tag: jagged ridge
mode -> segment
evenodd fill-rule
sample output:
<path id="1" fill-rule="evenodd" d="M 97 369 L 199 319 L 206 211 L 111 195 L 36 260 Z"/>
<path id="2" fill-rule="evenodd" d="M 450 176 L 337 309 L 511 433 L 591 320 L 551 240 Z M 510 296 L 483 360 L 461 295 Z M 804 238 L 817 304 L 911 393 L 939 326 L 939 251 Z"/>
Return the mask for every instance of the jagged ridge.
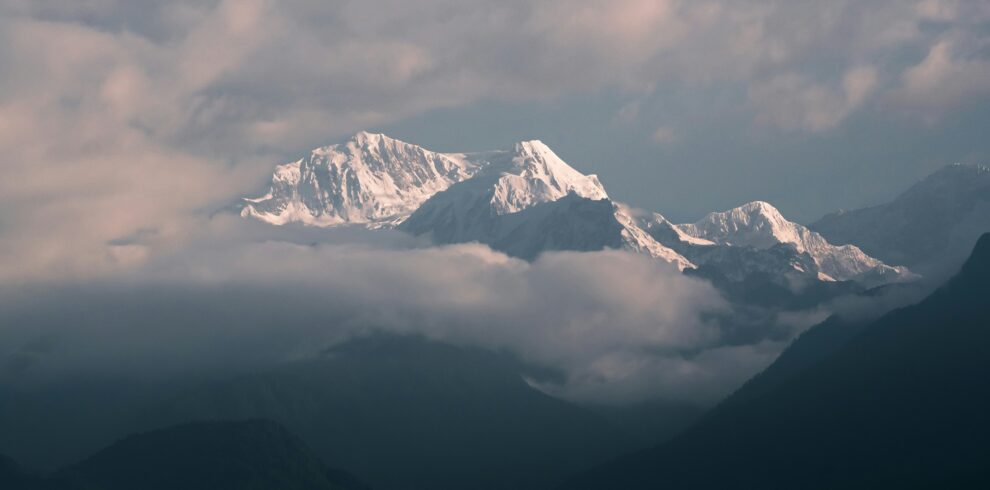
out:
<path id="1" fill-rule="evenodd" d="M 963 261 L 979 235 L 990 230 L 990 168 L 981 165 L 953 164 L 944 167 L 925 178 L 888 203 L 863 209 L 833 213 L 810 225 L 811 229 L 821 234 L 832 243 L 848 243 L 857 245 L 867 253 L 889 263 L 903 264 L 923 272 L 930 270 L 951 270 Z"/>
<path id="2" fill-rule="evenodd" d="M 582 174 L 571 167 L 539 140 L 517 143 L 512 151 L 493 159 L 492 163 L 473 178 L 454 185 L 429 199 L 401 225 L 400 229 L 417 235 L 430 234 L 437 243 L 480 242 L 516 256 L 529 259 L 546 250 L 600 250 L 606 248 L 621 248 L 642 253 L 671 262 L 680 269 L 694 267 L 686 258 L 659 243 L 638 227 L 625 206 L 611 201 L 596 176 Z"/>
<path id="3" fill-rule="evenodd" d="M 297 222 L 309 225 L 326 226 L 354 223 L 376 226 L 399 223 L 432 195 L 472 176 L 488 164 L 487 154 L 438 153 L 379 134 L 360 132 L 344 143 L 315 149 L 305 158 L 276 167 L 269 193 L 259 198 L 245 199 L 241 213 L 276 225 Z"/>
<path id="4" fill-rule="evenodd" d="M 438 153 L 382 135 L 362 132 L 341 144 L 319 148 L 303 159 L 277 167 L 269 193 L 261 198 L 245 200 L 241 214 L 277 225 L 294 222 L 318 226 L 357 224 L 372 227 L 396 227 L 416 235 L 430 234 L 436 243 L 479 242 L 528 260 L 547 250 L 596 250 L 615 247 L 642 253 L 674 263 L 679 269 L 696 268 L 695 264 L 748 258 L 744 268 L 722 263 L 744 275 L 769 266 L 768 274 L 788 270 L 820 280 L 853 280 L 874 285 L 913 277 L 905 268 L 888 266 L 852 245 L 833 246 L 817 233 L 785 219 L 772 205 L 758 200 L 725 212 L 711 213 L 697 223 L 676 225 L 655 213 L 643 216 L 621 203 L 613 202 L 596 176 L 579 173 L 539 140 L 519 142 L 510 150 L 470 153 Z M 711 247 L 749 247 L 759 252 L 783 244 L 792 245 L 794 253 L 748 254 L 713 253 Z M 815 267 L 802 257 L 810 255 Z"/>
<path id="5" fill-rule="evenodd" d="M 833 246 L 819 234 L 802 225 L 787 220 L 775 207 L 763 201 L 755 201 L 723 212 L 714 212 L 695 223 L 676 225 L 677 229 L 690 236 L 723 245 L 752 247 L 758 249 L 768 249 L 779 244 L 789 244 L 794 246 L 797 252 L 809 254 L 817 266 L 822 280 L 854 280 L 866 282 L 889 282 L 913 277 L 905 267 L 892 267 L 866 254 L 854 245 Z"/>

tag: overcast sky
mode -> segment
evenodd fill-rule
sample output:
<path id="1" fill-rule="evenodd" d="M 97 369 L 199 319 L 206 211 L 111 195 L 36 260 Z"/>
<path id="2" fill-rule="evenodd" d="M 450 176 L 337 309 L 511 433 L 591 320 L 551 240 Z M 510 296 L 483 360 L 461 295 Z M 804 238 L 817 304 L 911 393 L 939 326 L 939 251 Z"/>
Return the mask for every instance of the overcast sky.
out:
<path id="1" fill-rule="evenodd" d="M 613 198 L 684 221 L 757 198 L 770 201 L 795 220 L 807 222 L 833 210 L 882 202 L 944 163 L 988 161 L 990 151 L 990 2 L 975 0 L 768 1 L 648 0 L 572 1 L 280 1 L 0 0 L 0 252 L 20 268 L 75 270 L 108 260 L 107 242 L 143 233 L 165 240 L 180 236 L 197 215 L 262 187 L 273 165 L 367 128 L 443 151 L 504 148 L 521 139 L 542 139 L 579 170 L 598 174 Z"/>
<path id="2" fill-rule="evenodd" d="M 278 362 L 371 327 L 503 350 L 564 371 L 569 378 L 558 390 L 570 397 L 636 398 L 657 395 L 711 402 L 771 361 L 792 335 L 825 316 L 825 311 L 802 312 L 754 326 L 712 321 L 730 307 L 710 285 L 664 269 L 664 265 L 621 252 L 549 254 L 530 264 L 475 244 L 431 249 L 412 237 L 356 231 L 278 230 L 222 213 L 236 198 L 261 192 L 274 166 L 367 128 L 444 152 L 506 148 L 521 139 L 542 139 L 578 170 L 598 174 L 613 198 L 684 221 L 756 199 L 768 200 L 793 219 L 807 223 L 829 211 L 883 202 L 944 163 L 990 161 L 990 1 L 797 1 L 555 0 L 540 2 L 473 0 L 300 1 L 0 0 L 0 358 L 9 376 L 76 371 L 82 366 L 108 364 L 127 372 L 133 359 L 218 361 L 218 347 L 238 338 L 259 348 L 237 352 Z M 208 316 L 189 313 L 185 306 L 203 304 Z M 147 311 L 174 314 L 145 323 Z"/>

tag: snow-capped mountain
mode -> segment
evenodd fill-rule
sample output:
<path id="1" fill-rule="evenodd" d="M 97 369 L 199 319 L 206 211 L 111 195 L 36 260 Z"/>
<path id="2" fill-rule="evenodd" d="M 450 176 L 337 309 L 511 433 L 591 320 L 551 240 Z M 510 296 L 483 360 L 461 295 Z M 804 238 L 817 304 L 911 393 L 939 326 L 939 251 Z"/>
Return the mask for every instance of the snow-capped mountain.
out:
<path id="1" fill-rule="evenodd" d="M 688 260 L 653 239 L 639 227 L 623 205 L 612 202 L 596 176 L 582 174 L 571 167 L 539 140 L 516 143 L 513 150 L 493 155 L 489 165 L 472 178 L 456 184 L 426 201 L 398 228 L 417 235 L 428 234 L 438 243 L 481 242 L 516 256 L 531 258 L 544 250 L 599 250 L 605 248 L 621 248 L 647 254 L 671 262 L 681 269 L 694 266 Z"/>
<path id="2" fill-rule="evenodd" d="M 681 249 L 686 249 L 692 246 L 713 246 L 717 244 L 710 240 L 693 236 L 685 232 L 679 225 L 675 224 L 659 213 L 649 213 L 636 216 L 638 226 L 649 234 L 659 242 L 682 253 Z"/>
<path id="3" fill-rule="evenodd" d="M 474 177 L 457 184 L 427 200 L 413 214 L 402 228 L 417 234 L 431 232 L 438 241 L 447 243 L 461 241 L 466 235 L 476 236 L 485 232 L 489 224 L 486 218 L 492 215 L 499 216 L 515 213 L 538 204 L 555 201 L 571 193 L 587 199 L 600 200 L 608 197 L 597 177 L 583 175 L 565 163 L 540 141 L 529 141 L 516 144 L 513 150 L 491 153 L 491 162 Z"/>
<path id="4" fill-rule="evenodd" d="M 755 201 L 727 211 L 710 213 L 698 222 L 691 224 L 673 225 L 675 229 L 695 239 L 705 240 L 718 245 L 740 247 L 751 247 L 762 251 L 781 244 L 790 244 L 798 254 L 806 253 L 814 260 L 819 278 L 828 281 L 836 280 L 840 281 L 853 280 L 870 283 L 889 282 L 910 278 L 912 274 L 905 267 L 891 267 L 868 255 L 854 245 L 835 246 L 829 243 L 824 237 L 802 225 L 786 220 L 776 208 L 764 201 Z M 802 264 L 795 266 L 807 269 Z"/>
<path id="5" fill-rule="evenodd" d="M 788 308 L 807 308 L 838 295 L 857 290 L 857 286 L 852 283 L 840 283 L 824 280 L 817 263 L 808 252 L 799 252 L 794 244 L 780 243 L 761 249 L 748 246 L 732 246 L 693 236 L 683 231 L 681 226 L 673 223 L 658 213 L 645 213 L 637 217 L 641 228 L 659 242 L 673 249 L 697 266 L 690 274 L 710 280 L 727 297 L 749 304 Z M 885 281 L 863 277 L 872 282 L 858 285 L 868 287 Z"/>
<path id="6" fill-rule="evenodd" d="M 519 258 L 532 259 L 547 250 L 588 251 L 615 248 L 634 251 L 670 262 L 682 270 L 704 265 L 726 279 L 756 274 L 808 278 L 825 281 L 850 280 L 873 284 L 903 279 L 911 274 L 904 268 L 890 267 L 852 245 L 832 246 L 819 234 L 786 219 L 771 205 L 759 201 L 720 213 L 712 213 L 697 223 L 676 225 L 657 213 L 643 214 L 611 200 L 597 177 L 576 171 L 539 140 L 524 141 L 507 150 L 472 153 L 438 153 L 379 134 L 360 132 L 344 143 L 318 148 L 302 159 L 276 167 L 269 192 L 261 198 L 245 199 L 240 214 L 277 225 L 295 222 L 316 226 L 355 224 L 371 227 L 395 227 L 415 235 L 430 235 L 436 243 L 480 242 Z M 727 247 L 748 249 L 726 251 Z"/>
<path id="7" fill-rule="evenodd" d="M 438 153 L 379 134 L 360 132 L 344 143 L 318 148 L 302 159 L 276 167 L 269 192 L 263 197 L 245 200 L 240 214 L 278 225 L 295 222 L 320 226 L 356 223 L 373 226 L 392 225 L 402 221 L 432 195 L 472 176 L 488 164 L 488 154 Z"/>
<path id="8" fill-rule="evenodd" d="M 809 226 L 833 243 L 859 245 L 866 253 L 891 263 L 904 264 L 925 274 L 930 269 L 954 270 L 967 256 L 981 234 L 990 231 L 990 167 L 970 164 L 951 164 L 940 169 L 902 193 L 891 202 L 873 207 L 830 214 Z"/>

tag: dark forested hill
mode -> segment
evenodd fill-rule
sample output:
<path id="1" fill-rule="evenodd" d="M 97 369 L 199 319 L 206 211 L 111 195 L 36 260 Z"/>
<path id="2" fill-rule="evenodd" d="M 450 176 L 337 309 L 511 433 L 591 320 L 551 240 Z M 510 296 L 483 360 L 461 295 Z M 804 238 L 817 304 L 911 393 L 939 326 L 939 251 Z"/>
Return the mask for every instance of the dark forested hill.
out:
<path id="1" fill-rule="evenodd" d="M 271 489 L 300 490 L 361 490 L 366 488 L 346 472 L 329 468 L 299 439 L 274 422 L 261 420 L 231 422 L 206 422 L 190 423 L 132 435 L 120 440 L 81 462 L 43 478 L 20 468 L 10 460 L 0 461 L 0 488 L 15 490 L 122 490 L 127 489 L 160 490 L 223 490 Z"/>
<path id="2" fill-rule="evenodd" d="M 573 478 L 564 488 L 805 488 L 986 488 L 990 483 L 990 382 L 990 235 L 983 235 L 960 272 L 950 282 L 917 305 L 893 311 L 859 330 L 852 338 L 819 361 L 786 379 L 772 379 L 762 388 L 713 412 L 696 426 L 664 445 L 618 459 Z"/>
<path id="3" fill-rule="evenodd" d="M 568 474 L 642 445 L 605 416 L 544 394 L 529 385 L 520 374 L 520 367 L 508 358 L 479 349 L 457 347 L 413 338 L 376 337 L 344 344 L 327 353 L 322 359 L 293 363 L 275 369 L 193 389 L 160 406 L 156 415 L 164 424 L 203 419 L 222 420 L 255 417 L 274 419 L 304 439 L 321 457 L 350 470 L 376 488 L 546 488 L 560 482 Z"/>

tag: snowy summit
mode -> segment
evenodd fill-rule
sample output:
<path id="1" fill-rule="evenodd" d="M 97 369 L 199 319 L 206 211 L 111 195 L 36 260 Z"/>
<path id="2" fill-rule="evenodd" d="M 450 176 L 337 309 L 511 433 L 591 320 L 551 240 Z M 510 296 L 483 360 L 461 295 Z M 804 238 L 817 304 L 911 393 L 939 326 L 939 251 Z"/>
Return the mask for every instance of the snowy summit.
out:
<path id="1" fill-rule="evenodd" d="M 379 134 L 360 132 L 341 144 L 318 148 L 302 159 L 276 167 L 269 192 L 260 198 L 244 199 L 241 215 L 277 225 L 295 222 L 315 226 L 361 225 L 373 228 L 394 227 L 412 234 L 430 236 L 435 243 L 479 242 L 513 256 L 529 260 L 548 250 L 592 251 L 610 248 L 629 250 L 663 260 L 682 270 L 744 256 L 752 264 L 776 274 L 781 270 L 795 270 L 825 281 L 891 282 L 911 276 L 905 268 L 888 266 L 852 245 L 834 246 L 818 233 L 786 219 L 770 204 L 759 200 L 724 212 L 711 213 L 694 224 L 673 224 L 657 213 L 642 215 L 622 203 L 612 201 L 598 177 L 576 171 L 540 140 L 517 142 L 511 149 L 471 153 L 438 153 Z M 744 253 L 711 253 L 728 247 L 752 250 Z M 783 244 L 793 252 L 780 251 Z"/>

